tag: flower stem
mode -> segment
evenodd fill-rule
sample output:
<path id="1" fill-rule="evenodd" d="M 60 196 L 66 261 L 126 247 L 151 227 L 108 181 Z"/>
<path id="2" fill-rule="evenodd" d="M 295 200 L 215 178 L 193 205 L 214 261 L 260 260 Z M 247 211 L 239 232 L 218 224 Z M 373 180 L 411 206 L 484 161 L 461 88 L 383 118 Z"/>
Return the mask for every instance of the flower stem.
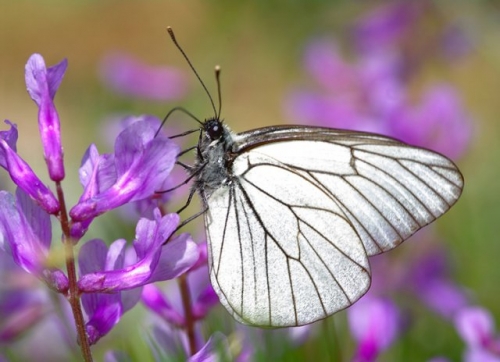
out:
<path id="1" fill-rule="evenodd" d="M 63 233 L 62 240 L 65 247 L 65 255 L 69 284 L 69 293 L 68 298 L 74 318 L 77 332 L 77 339 L 79 343 L 83 357 L 85 362 L 92 362 L 93 360 L 91 351 L 85 328 L 85 324 L 82 310 L 80 302 L 80 296 L 77 282 L 77 278 L 75 264 L 74 247 L 70 235 L 70 229 L 68 216 L 64 198 L 64 194 L 60 182 L 56 182 L 57 193 L 60 205 L 60 219 L 62 231 Z"/>
<path id="2" fill-rule="evenodd" d="M 185 314 L 185 329 L 188 339 L 190 354 L 192 357 L 196 352 L 196 340 L 194 326 L 195 320 L 194 320 L 191 308 L 191 297 L 188 284 L 186 275 L 184 274 L 178 278 L 178 282 Z"/>
<path id="3" fill-rule="evenodd" d="M 322 322 L 322 326 L 324 330 L 323 335 L 327 336 L 327 340 L 330 341 L 329 347 L 327 351 L 329 359 L 335 361 L 342 361 L 342 352 L 338 338 L 339 338 L 334 320 L 331 318 L 328 320 Z"/>

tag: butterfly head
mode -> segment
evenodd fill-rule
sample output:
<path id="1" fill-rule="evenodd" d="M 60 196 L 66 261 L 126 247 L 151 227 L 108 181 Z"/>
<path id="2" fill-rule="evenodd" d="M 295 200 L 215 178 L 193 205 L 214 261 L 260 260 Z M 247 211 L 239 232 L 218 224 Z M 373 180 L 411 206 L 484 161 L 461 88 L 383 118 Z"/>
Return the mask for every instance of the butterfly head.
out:
<path id="1" fill-rule="evenodd" d="M 224 128 L 222 122 L 219 118 L 214 117 L 206 120 L 203 124 L 203 130 L 206 135 L 211 141 L 215 141 L 220 139 L 223 136 L 224 132 Z"/>

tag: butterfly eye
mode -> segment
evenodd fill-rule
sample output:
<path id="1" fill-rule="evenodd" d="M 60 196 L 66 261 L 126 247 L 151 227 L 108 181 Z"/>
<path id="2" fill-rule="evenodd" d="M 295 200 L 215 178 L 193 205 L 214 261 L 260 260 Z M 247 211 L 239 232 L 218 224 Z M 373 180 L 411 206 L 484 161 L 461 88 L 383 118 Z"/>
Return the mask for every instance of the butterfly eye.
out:
<path id="1" fill-rule="evenodd" d="M 221 122 L 217 119 L 210 119 L 205 122 L 204 129 L 206 133 L 211 140 L 216 140 L 221 138 L 223 131 L 223 127 Z"/>

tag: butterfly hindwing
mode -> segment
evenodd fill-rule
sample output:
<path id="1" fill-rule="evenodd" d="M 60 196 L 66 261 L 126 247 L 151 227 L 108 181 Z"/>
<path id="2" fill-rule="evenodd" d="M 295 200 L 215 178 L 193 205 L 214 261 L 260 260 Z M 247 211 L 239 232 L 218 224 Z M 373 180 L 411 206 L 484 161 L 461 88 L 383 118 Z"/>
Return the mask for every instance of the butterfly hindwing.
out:
<path id="1" fill-rule="evenodd" d="M 262 326 L 287 326 L 302 325 L 328 316 L 352 304 L 367 290 L 370 282 L 368 261 L 362 244 L 349 222 L 340 214 L 335 202 L 316 187 L 290 171 L 277 167 L 274 174 L 267 164 L 253 168 L 227 192 L 213 195 L 209 201 L 210 212 L 207 216 L 207 227 L 210 247 L 211 280 L 224 306 L 233 313 L 234 317 L 243 323 Z M 272 189 L 281 188 L 281 192 L 273 197 L 262 186 Z M 283 176 L 293 181 L 281 186 Z M 302 197 L 293 201 L 290 196 L 296 194 Z M 259 177 L 260 172 L 264 173 L 269 177 Z M 301 192 L 297 194 L 297 187 L 301 188 Z M 316 200 L 310 203 L 306 199 Z"/>

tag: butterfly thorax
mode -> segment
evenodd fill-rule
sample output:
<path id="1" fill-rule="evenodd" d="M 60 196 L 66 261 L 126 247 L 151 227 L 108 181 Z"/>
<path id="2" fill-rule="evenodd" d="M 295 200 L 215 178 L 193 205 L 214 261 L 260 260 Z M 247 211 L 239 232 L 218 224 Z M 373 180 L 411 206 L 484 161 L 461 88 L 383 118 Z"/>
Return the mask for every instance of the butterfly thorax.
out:
<path id="1" fill-rule="evenodd" d="M 231 151 L 234 142 L 231 131 L 218 118 L 212 118 L 205 121 L 203 127 L 201 137 L 198 144 L 197 156 L 193 172 L 197 174 L 195 182 L 193 186 L 199 191 L 203 199 L 208 199 L 214 191 L 226 185 L 229 185 L 231 181 L 231 166 L 234 155 Z"/>

